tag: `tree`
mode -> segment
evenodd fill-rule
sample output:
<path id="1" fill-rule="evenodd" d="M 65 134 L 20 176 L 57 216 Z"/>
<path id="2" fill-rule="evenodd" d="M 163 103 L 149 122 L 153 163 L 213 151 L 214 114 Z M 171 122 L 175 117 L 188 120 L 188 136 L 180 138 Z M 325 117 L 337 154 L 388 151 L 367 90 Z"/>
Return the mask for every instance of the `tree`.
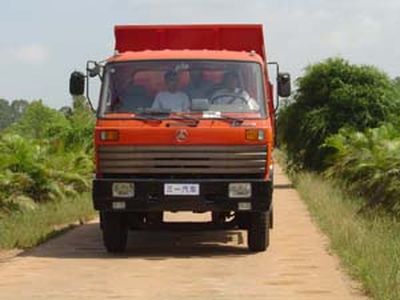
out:
<path id="1" fill-rule="evenodd" d="M 1 130 L 9 126 L 12 122 L 12 117 L 11 108 L 8 101 L 4 99 L 0 99 L 0 130 Z"/>
<path id="2" fill-rule="evenodd" d="M 19 120 L 22 116 L 29 105 L 29 103 L 27 100 L 19 99 L 21 100 L 16 100 L 12 101 L 11 106 L 13 123 Z"/>
<path id="3" fill-rule="evenodd" d="M 400 102 L 393 83 L 386 74 L 371 66 L 360 65 L 353 65 L 340 58 L 331 58 L 317 64 L 309 66 L 306 70 L 304 76 L 297 79 L 298 90 L 295 95 L 295 102 L 280 112 L 278 123 L 280 140 L 287 148 L 289 159 L 300 167 L 318 170 L 323 168 L 327 150 L 320 147 L 327 137 L 338 132 L 340 128 L 346 127 L 361 131 L 367 128 L 376 127 L 385 122 L 396 119 L 400 111 Z"/>
<path id="4" fill-rule="evenodd" d="M 15 100 L 10 103 L 6 100 L 4 99 L 0 99 L 0 130 L 4 129 L 8 127 L 13 123 L 19 120 L 19 119 L 23 114 L 26 108 L 29 104 L 29 102 L 25 100 Z"/>
<path id="5" fill-rule="evenodd" d="M 68 106 L 64 106 L 60 108 L 59 111 L 64 114 L 65 117 L 70 117 L 72 114 L 72 108 Z"/>
<path id="6" fill-rule="evenodd" d="M 81 96 L 73 97 L 73 106 L 72 113 L 69 117 L 70 125 L 70 132 L 67 137 L 66 142 L 71 148 L 78 146 L 79 147 L 83 147 L 91 151 L 93 147 L 92 143 L 93 137 L 93 133 L 95 122 L 95 116 L 90 107 L 85 97 Z"/>
<path id="7" fill-rule="evenodd" d="M 34 101 L 29 104 L 19 122 L 14 125 L 11 130 L 16 132 L 22 136 L 31 138 L 36 139 L 43 139 L 49 137 L 49 135 L 54 135 L 54 131 L 60 131 L 68 127 L 69 125 L 67 120 L 62 113 L 56 110 L 50 108 L 44 105 L 41 100 L 37 100 L 39 101 Z"/>
<path id="8" fill-rule="evenodd" d="M 400 94 L 400 76 L 396 77 L 395 77 L 393 81 L 395 87 L 398 93 Z"/>

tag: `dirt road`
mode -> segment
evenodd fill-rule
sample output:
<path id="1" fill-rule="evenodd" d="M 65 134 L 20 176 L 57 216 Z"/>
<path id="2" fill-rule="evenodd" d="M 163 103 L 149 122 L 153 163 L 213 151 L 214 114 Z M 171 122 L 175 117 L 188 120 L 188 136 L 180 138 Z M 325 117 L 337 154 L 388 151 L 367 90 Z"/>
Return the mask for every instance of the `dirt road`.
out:
<path id="1" fill-rule="evenodd" d="M 220 299 L 305 299 L 309 300 L 318 299 L 365 299 L 351 286 L 351 282 L 340 270 L 336 259 L 326 252 L 326 240 L 313 225 L 303 204 L 285 176 L 278 170 L 276 176 L 275 203 L 275 227 L 272 232 L 270 249 L 265 253 L 251 254 L 247 251 L 245 233 L 240 231 L 224 232 L 167 232 L 131 233 L 127 254 L 122 257 L 110 256 L 103 250 L 99 228 L 97 223 L 88 224 L 71 231 L 33 250 L 21 254 L 13 258 L 0 260 L 0 300 L 39 299 L 55 300 L 60 299 Z M 167 216 L 171 220 L 187 218 L 185 214 L 172 214 Z M 196 218 L 205 218 L 205 215 L 197 215 Z"/>

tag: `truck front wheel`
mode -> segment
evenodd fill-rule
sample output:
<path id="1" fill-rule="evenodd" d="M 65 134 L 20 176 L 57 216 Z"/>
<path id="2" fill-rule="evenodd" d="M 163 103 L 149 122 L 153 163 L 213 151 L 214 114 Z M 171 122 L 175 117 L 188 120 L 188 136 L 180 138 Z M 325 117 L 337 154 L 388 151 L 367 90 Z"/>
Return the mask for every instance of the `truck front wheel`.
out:
<path id="1" fill-rule="evenodd" d="M 248 233 L 247 237 L 249 250 L 253 252 L 260 252 L 264 251 L 268 248 L 269 244 L 269 225 L 270 213 L 262 212 L 252 212 L 250 215 L 248 227 Z"/>
<path id="2" fill-rule="evenodd" d="M 121 253 L 125 251 L 127 242 L 128 232 L 128 228 L 125 214 L 121 213 L 109 212 L 103 212 L 101 222 L 102 222 L 103 242 L 105 247 L 109 253 Z"/>

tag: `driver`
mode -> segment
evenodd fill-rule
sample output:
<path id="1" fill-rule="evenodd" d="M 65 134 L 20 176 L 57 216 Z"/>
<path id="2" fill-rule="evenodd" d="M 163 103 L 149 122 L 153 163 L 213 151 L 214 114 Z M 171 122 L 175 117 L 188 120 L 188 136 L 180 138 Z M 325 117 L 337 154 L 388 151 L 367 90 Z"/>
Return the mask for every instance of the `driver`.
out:
<path id="1" fill-rule="evenodd" d="M 153 104 L 152 109 L 163 111 L 181 112 L 185 112 L 189 111 L 190 105 L 189 97 L 184 93 L 178 90 L 178 75 L 176 71 L 170 70 L 165 73 L 164 79 L 168 90 L 159 92 L 156 96 Z"/>
<path id="2" fill-rule="evenodd" d="M 239 87 L 239 75 L 235 72 L 228 72 L 224 74 L 223 85 L 224 87 L 220 89 L 213 93 L 211 97 L 211 101 L 215 104 L 224 104 L 239 105 L 244 103 L 248 106 L 250 110 L 259 110 L 259 106 L 256 100 L 250 97 L 250 95 L 243 89 Z"/>

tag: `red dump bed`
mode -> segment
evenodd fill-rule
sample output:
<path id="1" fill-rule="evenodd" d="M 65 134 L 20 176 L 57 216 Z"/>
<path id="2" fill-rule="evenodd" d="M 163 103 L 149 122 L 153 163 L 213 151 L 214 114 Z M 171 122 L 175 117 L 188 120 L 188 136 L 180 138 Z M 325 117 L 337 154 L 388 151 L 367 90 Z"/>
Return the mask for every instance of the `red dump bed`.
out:
<path id="1" fill-rule="evenodd" d="M 181 50 L 185 49 L 194 50 L 220 50 L 243 51 L 256 51 L 265 61 L 265 51 L 262 25 L 255 24 L 247 25 L 153 25 L 149 26 L 137 25 L 133 25 L 115 26 L 115 36 L 116 40 L 115 49 L 120 52 L 131 51 L 156 50 L 162 50 L 166 49 L 175 50 Z"/>

